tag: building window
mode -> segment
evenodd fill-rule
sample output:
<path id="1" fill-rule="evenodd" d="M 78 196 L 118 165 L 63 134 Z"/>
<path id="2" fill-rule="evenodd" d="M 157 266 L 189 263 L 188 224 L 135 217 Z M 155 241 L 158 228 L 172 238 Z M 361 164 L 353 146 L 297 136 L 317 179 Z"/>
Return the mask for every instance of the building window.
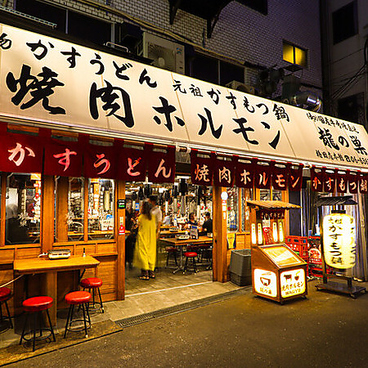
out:
<path id="1" fill-rule="evenodd" d="M 357 93 L 359 94 L 352 95 L 338 100 L 338 117 L 345 120 L 361 124 L 365 123 L 364 122 L 364 93 Z"/>
<path id="2" fill-rule="evenodd" d="M 91 42 L 95 44 L 102 45 L 112 39 L 111 34 L 111 23 L 77 12 L 72 11 L 61 7 L 55 6 L 34 0 L 17 0 L 15 4 L 15 9 L 19 11 L 50 22 L 57 24 L 57 29 L 81 40 Z"/>
<path id="3" fill-rule="evenodd" d="M 6 228 L 5 232 L 6 244 L 14 244 L 37 243 L 40 241 L 40 222 L 41 190 L 41 174 L 16 174 L 12 173 L 7 176 L 6 201 Z"/>
<path id="4" fill-rule="evenodd" d="M 333 40 L 333 43 L 336 44 L 345 40 L 357 34 L 358 32 L 357 1 L 353 1 L 332 13 Z"/>
<path id="5" fill-rule="evenodd" d="M 289 63 L 298 65 L 304 68 L 308 67 L 307 66 L 307 50 L 304 49 L 296 46 L 290 43 L 284 41 L 283 44 L 283 60 L 289 62 Z"/>

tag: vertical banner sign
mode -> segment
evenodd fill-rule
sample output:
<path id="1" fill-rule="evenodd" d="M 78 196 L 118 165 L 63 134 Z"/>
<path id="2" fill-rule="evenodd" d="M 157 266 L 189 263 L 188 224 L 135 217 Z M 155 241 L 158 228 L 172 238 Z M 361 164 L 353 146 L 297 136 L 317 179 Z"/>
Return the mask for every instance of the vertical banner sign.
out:
<path id="1" fill-rule="evenodd" d="M 221 194 L 222 204 L 223 220 L 227 220 L 227 205 L 228 193 L 226 192 L 222 192 Z"/>
<path id="2" fill-rule="evenodd" d="M 324 217 L 323 222 L 323 244 L 324 256 L 326 264 L 331 267 L 341 269 L 348 269 L 354 267 L 356 260 L 356 252 L 355 233 L 356 235 L 355 221 L 353 217 L 349 215 L 341 213 L 334 213 Z"/>

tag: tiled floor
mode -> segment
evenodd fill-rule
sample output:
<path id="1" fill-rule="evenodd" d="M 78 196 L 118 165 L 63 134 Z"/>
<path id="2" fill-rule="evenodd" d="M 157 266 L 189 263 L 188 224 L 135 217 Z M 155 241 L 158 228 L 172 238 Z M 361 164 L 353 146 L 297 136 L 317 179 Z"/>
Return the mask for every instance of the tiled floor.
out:
<path id="1" fill-rule="evenodd" d="M 149 281 L 139 280 L 140 271 L 136 269 L 126 271 L 126 296 L 125 300 L 108 302 L 104 303 L 105 313 L 95 313 L 92 317 L 92 323 L 102 322 L 109 320 L 114 322 L 137 316 L 186 303 L 230 292 L 241 288 L 233 283 L 221 283 L 212 281 L 212 271 L 202 267 L 199 272 L 195 273 L 190 272 L 183 274 L 182 272 L 172 273 L 172 269 L 166 268 L 162 268 L 156 272 L 156 279 L 150 279 Z M 4 348 L 10 345 L 19 343 L 20 336 L 9 330 L 0 331 L 0 348 Z M 65 325 L 66 310 L 58 311 L 58 324 L 56 332 L 62 332 Z"/>

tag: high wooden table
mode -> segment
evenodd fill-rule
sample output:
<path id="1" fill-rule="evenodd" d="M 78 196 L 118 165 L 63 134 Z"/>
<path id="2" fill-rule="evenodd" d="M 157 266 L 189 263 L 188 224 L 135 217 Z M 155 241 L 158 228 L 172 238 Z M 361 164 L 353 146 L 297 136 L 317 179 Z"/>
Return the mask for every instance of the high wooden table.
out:
<path id="1" fill-rule="evenodd" d="M 187 239 L 167 238 L 160 238 L 160 240 L 170 244 L 171 245 L 175 247 L 178 247 L 179 249 L 180 254 L 179 265 L 177 269 L 172 272 L 175 273 L 182 270 L 183 270 L 183 247 L 188 245 L 203 244 L 212 244 L 214 239 L 206 236 L 199 236 L 198 239 L 190 239 L 192 238 Z"/>
<path id="2" fill-rule="evenodd" d="M 54 301 L 52 308 L 50 310 L 50 317 L 54 326 L 56 324 L 57 302 L 57 275 L 59 271 L 71 271 L 76 270 L 81 271 L 90 268 L 96 268 L 100 262 L 91 256 L 71 256 L 66 259 L 55 259 L 51 260 L 47 258 L 35 258 L 14 260 L 13 265 L 15 276 L 22 275 L 29 275 L 42 273 L 46 275 L 43 279 L 42 292 L 46 295 L 52 297 Z"/>

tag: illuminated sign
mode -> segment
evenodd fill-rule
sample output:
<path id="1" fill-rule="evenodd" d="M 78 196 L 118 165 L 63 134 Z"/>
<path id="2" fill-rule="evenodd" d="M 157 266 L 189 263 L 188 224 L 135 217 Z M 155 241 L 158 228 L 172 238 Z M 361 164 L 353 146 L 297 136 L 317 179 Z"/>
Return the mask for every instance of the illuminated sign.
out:
<path id="1" fill-rule="evenodd" d="M 259 223 L 257 225 L 258 240 L 258 244 L 262 244 L 263 242 L 263 237 L 262 232 L 263 234 L 262 225 L 263 224 Z"/>
<path id="2" fill-rule="evenodd" d="M 265 270 L 261 269 L 254 269 L 254 276 L 253 280 L 255 291 L 259 294 L 260 294 L 271 297 L 277 297 L 277 277 L 275 272 Z"/>
<path id="3" fill-rule="evenodd" d="M 279 242 L 283 242 L 284 240 L 283 224 L 283 222 L 281 221 L 278 222 L 279 228 Z"/>
<path id="4" fill-rule="evenodd" d="M 324 258 L 327 265 L 334 268 L 343 269 L 352 268 L 356 262 L 356 250 L 355 235 L 356 237 L 355 221 L 353 217 L 349 215 L 341 213 L 332 213 L 332 214 L 325 216 L 323 220 L 323 242 Z"/>
<path id="5" fill-rule="evenodd" d="M 257 242 L 256 228 L 256 224 L 252 223 L 251 226 L 251 234 L 252 244 L 254 244 L 254 246 Z"/>
<path id="6" fill-rule="evenodd" d="M 368 168 L 368 137 L 363 125 L 348 122 L 293 106 L 195 79 L 117 56 L 32 32 L 0 24 L 1 45 L 0 54 L 0 117 L 50 123 L 56 127 L 80 128 L 103 132 L 107 131 L 128 136 L 134 135 L 165 140 L 169 142 L 177 141 L 194 145 L 205 145 L 211 148 L 274 156 L 290 160 L 295 159 L 356 168 Z"/>
<path id="7" fill-rule="evenodd" d="M 300 268 L 301 269 L 288 270 L 280 273 L 280 278 L 281 298 L 285 298 L 305 293 L 306 288 L 305 281 L 305 273 L 304 269 Z"/>
<path id="8" fill-rule="evenodd" d="M 274 242 L 278 242 L 278 234 L 277 223 L 275 222 L 273 222 L 273 238 Z"/>

